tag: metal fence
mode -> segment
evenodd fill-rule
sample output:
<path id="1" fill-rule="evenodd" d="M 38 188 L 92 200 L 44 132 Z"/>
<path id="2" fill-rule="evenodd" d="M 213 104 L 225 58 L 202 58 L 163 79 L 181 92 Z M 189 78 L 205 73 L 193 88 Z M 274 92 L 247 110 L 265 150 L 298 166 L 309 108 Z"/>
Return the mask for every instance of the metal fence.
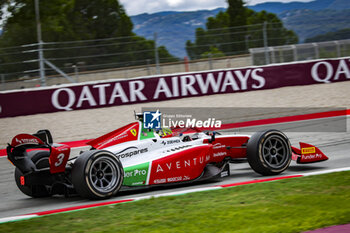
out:
<path id="1" fill-rule="evenodd" d="M 252 48 L 249 50 L 251 55 L 252 63 L 254 65 L 262 65 L 274 63 L 281 63 L 288 62 L 309 60 L 325 58 L 330 58 L 350 56 L 350 39 L 346 39 L 348 40 L 330 41 L 326 42 L 310 43 L 291 45 L 277 46 L 274 47 Z"/>
<path id="2" fill-rule="evenodd" d="M 253 48 L 249 49 L 250 54 L 235 56 L 212 58 L 189 61 L 183 61 L 168 63 L 160 63 L 158 72 L 156 64 L 138 65 L 131 64 L 126 67 L 103 69 L 92 71 L 84 70 L 84 64 L 72 64 L 64 69 L 64 72 L 77 82 L 82 82 L 99 80 L 120 79 L 149 76 L 149 75 L 164 74 L 199 71 L 206 70 L 232 68 L 236 68 L 254 65 L 262 65 L 274 63 L 281 63 L 325 58 L 329 58 L 350 56 L 350 39 L 345 40 L 313 43 L 257 48 Z M 37 87 L 41 85 L 39 74 L 36 76 L 19 76 L 18 79 L 9 81 L 5 74 L 0 74 L 0 91 L 16 89 Z M 70 81 L 58 74 L 56 75 L 49 75 L 45 78 L 48 86 L 66 83 Z"/>
<path id="3" fill-rule="evenodd" d="M 186 71 L 183 64 L 185 59 L 173 57 L 158 45 L 164 35 L 160 35 L 158 40 L 156 32 L 153 38 L 143 39 L 138 35 L 74 41 L 41 41 L 38 36 L 38 43 L 28 44 L 17 46 L 0 48 L 0 76 L 3 75 L 1 82 L 0 90 L 26 87 L 52 85 L 70 82 L 90 81 L 93 76 L 95 80 L 115 78 L 126 78 L 153 75 L 154 67 L 157 74 L 167 74 L 171 72 L 176 73 Z M 234 65 L 239 58 L 232 61 L 233 56 L 248 54 L 248 48 L 262 46 L 268 43 L 272 45 L 279 45 L 293 42 L 286 42 L 286 35 L 277 33 L 284 30 L 282 23 L 264 23 L 226 28 L 211 29 L 209 34 L 203 36 L 203 43 L 189 46 L 192 55 L 188 70 L 193 71 L 226 68 L 230 63 Z M 179 50 L 184 44 L 183 38 L 171 38 L 172 43 L 178 44 Z M 215 47 L 222 53 L 212 53 L 206 52 Z M 60 80 L 62 75 L 67 80 Z M 18 83 L 17 87 L 9 84 Z M 250 65 L 245 62 L 242 66 Z M 214 42 L 215 37 L 220 40 Z M 217 66 L 218 62 L 222 65 Z"/>
<path id="4" fill-rule="evenodd" d="M 251 65 L 251 61 L 250 57 L 247 53 L 246 55 L 223 57 L 219 58 L 203 59 L 191 61 L 184 61 L 169 63 L 160 63 L 159 70 L 160 74 L 172 74 L 186 72 L 193 72 L 198 71 L 218 69 L 237 68 Z M 81 82 L 114 79 L 125 79 L 129 78 L 150 76 L 158 74 L 156 64 L 147 64 L 149 65 L 137 66 L 133 66 L 118 68 L 90 71 L 84 71 L 78 66 L 71 69 L 67 74 L 68 75 L 77 82 Z M 32 78 L 25 78 L 8 82 L 2 74 L 2 79 L 0 79 L 0 91 L 16 89 L 39 87 L 41 83 L 39 76 Z M 48 86 L 57 85 L 65 83 L 69 83 L 69 80 L 57 74 L 58 75 L 51 75 L 46 77 L 46 82 Z"/>

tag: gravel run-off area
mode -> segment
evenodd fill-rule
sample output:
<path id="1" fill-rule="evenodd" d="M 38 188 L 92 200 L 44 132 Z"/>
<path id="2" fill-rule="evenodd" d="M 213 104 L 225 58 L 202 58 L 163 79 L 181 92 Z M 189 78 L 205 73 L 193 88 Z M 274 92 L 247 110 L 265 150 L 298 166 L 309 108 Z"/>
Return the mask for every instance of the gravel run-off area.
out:
<path id="1" fill-rule="evenodd" d="M 0 118 L 0 149 L 5 148 L 13 136 L 20 133 L 34 133 L 40 129 L 49 129 L 53 136 L 55 142 L 61 142 L 88 139 L 91 139 L 116 129 L 134 120 L 133 111 L 139 112 L 144 107 L 251 107 L 286 107 L 290 108 L 295 107 L 335 107 L 350 108 L 350 81 L 341 82 L 326 84 L 319 84 L 304 86 L 285 87 L 276 89 L 264 90 L 227 94 L 221 94 L 198 97 L 185 98 L 174 100 L 118 106 L 87 110 L 68 111 L 52 113 L 23 116 L 4 118 Z"/>

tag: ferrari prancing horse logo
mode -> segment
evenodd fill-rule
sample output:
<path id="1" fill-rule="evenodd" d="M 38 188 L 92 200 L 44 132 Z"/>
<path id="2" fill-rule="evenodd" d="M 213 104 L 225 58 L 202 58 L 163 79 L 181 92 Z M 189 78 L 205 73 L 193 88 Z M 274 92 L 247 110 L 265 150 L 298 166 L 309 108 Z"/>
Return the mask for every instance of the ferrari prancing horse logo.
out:
<path id="1" fill-rule="evenodd" d="M 131 129 L 130 131 L 135 137 L 137 134 L 137 133 L 136 129 Z"/>

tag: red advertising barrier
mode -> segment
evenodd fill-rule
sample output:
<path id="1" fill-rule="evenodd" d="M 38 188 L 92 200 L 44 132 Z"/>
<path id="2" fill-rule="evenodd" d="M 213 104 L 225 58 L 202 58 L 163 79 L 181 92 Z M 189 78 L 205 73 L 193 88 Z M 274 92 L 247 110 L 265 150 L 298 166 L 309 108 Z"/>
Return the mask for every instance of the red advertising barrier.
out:
<path id="1" fill-rule="evenodd" d="M 321 60 L 306 62 L 243 68 L 241 69 L 229 69 L 210 71 L 167 75 L 161 76 L 132 79 L 69 85 L 65 85 L 53 87 L 13 91 L 5 91 L 0 93 L 0 117 L 8 117 L 41 113 L 87 109 L 164 100 L 225 93 L 232 93 L 257 90 L 277 88 L 286 86 L 305 85 L 336 82 L 350 80 L 350 58 L 335 59 Z"/>

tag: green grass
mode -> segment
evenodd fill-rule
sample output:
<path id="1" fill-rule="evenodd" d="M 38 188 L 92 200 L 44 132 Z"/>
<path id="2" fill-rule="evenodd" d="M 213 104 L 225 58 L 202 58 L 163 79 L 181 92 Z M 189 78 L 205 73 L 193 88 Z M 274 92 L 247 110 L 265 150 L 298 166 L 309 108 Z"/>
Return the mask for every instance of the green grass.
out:
<path id="1" fill-rule="evenodd" d="M 0 224 L 0 232 L 131 232 L 260 232 L 299 232 L 333 225 L 350 223 L 350 172 L 339 172 L 330 174 L 290 179 L 266 183 L 262 183 L 184 195 L 158 198 L 108 206 L 79 211 L 36 218 L 22 221 Z"/>

